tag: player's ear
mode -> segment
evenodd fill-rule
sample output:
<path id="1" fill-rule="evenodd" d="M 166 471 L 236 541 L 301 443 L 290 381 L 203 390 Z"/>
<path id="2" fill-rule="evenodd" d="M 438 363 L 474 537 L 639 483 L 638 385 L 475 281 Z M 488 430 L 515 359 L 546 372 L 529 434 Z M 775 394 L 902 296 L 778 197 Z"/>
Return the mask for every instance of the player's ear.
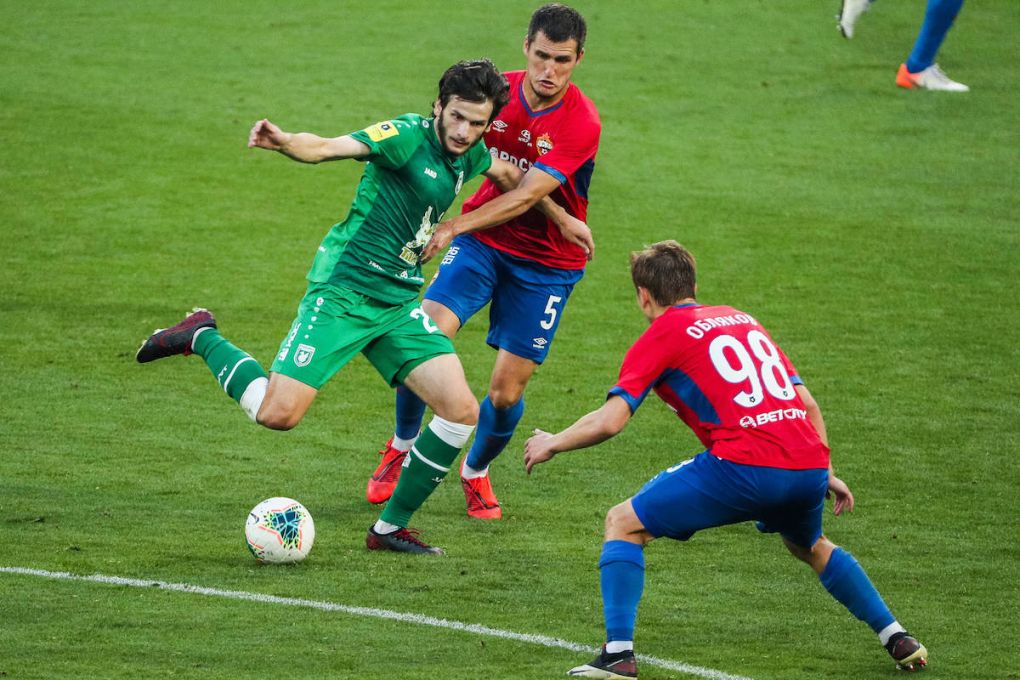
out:
<path id="1" fill-rule="evenodd" d="M 438 119 L 440 117 L 442 109 L 441 100 L 437 98 L 434 102 L 433 109 L 433 116 Z"/>
<path id="2" fill-rule="evenodd" d="M 576 60 L 575 65 L 580 62 L 585 53 L 584 48 L 582 48 L 577 52 L 577 56 Z"/>
<path id="3" fill-rule="evenodd" d="M 526 35 L 523 42 L 523 52 L 525 56 L 528 56 L 530 45 L 529 39 Z"/>

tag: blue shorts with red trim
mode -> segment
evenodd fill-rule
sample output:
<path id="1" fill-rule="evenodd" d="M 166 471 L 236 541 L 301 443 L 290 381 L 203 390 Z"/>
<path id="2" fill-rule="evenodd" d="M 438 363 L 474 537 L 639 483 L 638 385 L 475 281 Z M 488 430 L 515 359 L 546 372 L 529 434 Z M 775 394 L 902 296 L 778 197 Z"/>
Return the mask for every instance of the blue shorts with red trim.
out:
<path id="1" fill-rule="evenodd" d="M 492 248 L 469 235 L 461 235 L 454 239 L 442 260 L 435 277 L 423 297 L 444 305 L 457 315 L 462 325 L 490 301 L 488 344 L 541 364 L 545 359 L 560 321 L 565 304 L 575 285 L 583 275 L 584 270 L 567 270 L 554 268 Z"/>
<path id="2" fill-rule="evenodd" d="M 691 459 L 666 469 L 647 483 L 632 499 L 633 508 L 645 528 L 656 537 L 665 536 L 679 540 L 686 540 L 701 529 L 757 520 L 757 529 L 767 533 L 777 532 L 798 546 L 811 547 L 822 534 L 822 514 L 828 483 L 828 469 L 789 470 L 737 464 L 704 452 Z"/>

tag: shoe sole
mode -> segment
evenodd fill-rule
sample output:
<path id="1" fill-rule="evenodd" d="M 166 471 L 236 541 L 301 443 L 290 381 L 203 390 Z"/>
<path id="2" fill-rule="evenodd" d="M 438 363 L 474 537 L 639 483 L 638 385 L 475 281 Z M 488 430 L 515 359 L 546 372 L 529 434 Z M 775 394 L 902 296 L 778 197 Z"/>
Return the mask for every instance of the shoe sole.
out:
<path id="1" fill-rule="evenodd" d="M 586 664 L 585 666 L 577 667 L 568 671 L 567 675 L 571 677 L 576 677 L 593 678 L 597 680 L 633 680 L 633 676 L 626 676 L 602 669 L 597 668 Z"/>
<path id="2" fill-rule="evenodd" d="M 901 660 L 896 663 L 897 670 L 911 672 L 923 669 L 927 666 L 927 650 L 922 644 L 914 653 Z"/>
<path id="3" fill-rule="evenodd" d="M 366 549 L 373 551 L 384 551 L 408 554 L 417 554 L 439 556 L 444 556 L 446 552 L 442 549 L 431 545 L 429 550 L 403 550 L 392 547 L 380 540 L 380 537 L 370 532 L 366 538 Z"/>
<path id="4" fill-rule="evenodd" d="M 475 519 L 484 520 L 496 520 L 501 519 L 502 515 L 501 508 L 496 508 L 492 509 L 478 510 L 474 511 L 467 509 L 467 515 Z"/>

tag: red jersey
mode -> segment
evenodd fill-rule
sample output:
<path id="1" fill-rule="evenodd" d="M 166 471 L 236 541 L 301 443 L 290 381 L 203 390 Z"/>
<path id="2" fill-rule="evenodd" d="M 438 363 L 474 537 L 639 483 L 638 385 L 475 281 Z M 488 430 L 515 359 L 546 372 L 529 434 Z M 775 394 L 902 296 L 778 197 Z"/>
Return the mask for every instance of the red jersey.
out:
<path id="1" fill-rule="evenodd" d="M 586 221 L 589 185 L 594 168 L 601 128 L 599 116 L 594 104 L 571 82 L 564 96 L 555 106 L 537 112 L 530 109 L 525 99 L 523 89 L 524 70 L 504 73 L 509 83 L 511 98 L 483 138 L 493 156 L 513 163 L 526 172 L 534 166 L 558 179 L 562 187 L 549 195 L 579 220 Z M 556 225 L 535 208 L 506 223 L 489 229 L 471 233 L 474 237 L 493 248 L 555 268 L 575 270 L 585 268 L 587 260 L 583 249 L 565 240 Z M 476 193 L 464 202 L 463 213 L 473 210 L 503 193 L 487 178 Z"/>
<path id="2" fill-rule="evenodd" d="M 728 306 L 685 305 L 672 307 L 656 319 L 626 354 L 616 386 L 609 393 L 626 399 L 633 413 L 651 389 L 689 426 L 713 455 L 740 464 L 787 469 L 828 468 L 829 451 L 808 419 L 806 409 L 793 385 L 803 384 L 789 360 L 755 318 Z"/>

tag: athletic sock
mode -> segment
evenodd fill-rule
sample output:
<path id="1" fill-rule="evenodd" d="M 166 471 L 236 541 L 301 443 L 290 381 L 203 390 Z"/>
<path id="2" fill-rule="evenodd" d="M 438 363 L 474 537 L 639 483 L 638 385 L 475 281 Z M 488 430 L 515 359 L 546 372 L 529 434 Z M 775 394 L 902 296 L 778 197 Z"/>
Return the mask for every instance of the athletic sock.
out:
<path id="1" fill-rule="evenodd" d="M 907 633 L 906 629 L 897 621 L 890 624 L 877 633 L 881 644 L 884 646 L 888 643 L 892 636 L 898 633 Z"/>
<path id="2" fill-rule="evenodd" d="M 403 385 L 396 387 L 395 412 L 396 417 L 395 438 L 401 440 L 412 442 L 418 435 L 421 427 L 426 405 L 413 391 Z"/>
<path id="3" fill-rule="evenodd" d="M 896 620 L 860 565 L 852 555 L 838 546 L 832 553 L 828 563 L 819 577 L 821 582 L 828 592 L 848 609 L 855 617 L 869 625 L 878 634 Z"/>
<path id="4" fill-rule="evenodd" d="M 604 543 L 599 564 L 601 576 L 601 587 L 605 622 L 608 642 L 619 641 L 633 641 L 638 604 L 643 592 L 645 564 L 643 546 L 618 539 Z"/>
<path id="5" fill-rule="evenodd" d="M 910 55 L 906 63 L 907 69 L 910 73 L 919 73 L 933 64 L 938 51 L 963 4 L 963 0 L 928 0 L 925 16 L 923 23 Z"/>
<path id="6" fill-rule="evenodd" d="M 489 465 L 502 451 L 511 439 L 524 411 L 524 399 L 522 398 L 515 404 L 505 409 L 497 409 L 487 396 L 481 403 L 477 430 L 475 440 L 466 458 L 466 465 L 479 472 L 486 470 Z"/>
<path id="7" fill-rule="evenodd" d="M 268 384 L 267 374 L 259 364 L 248 354 L 228 341 L 214 328 L 206 328 L 194 338 L 192 351 L 203 358 L 218 383 L 231 398 L 238 402 L 253 421 L 256 417 Z"/>
<path id="8" fill-rule="evenodd" d="M 405 457 L 402 471 L 395 489 L 380 517 L 381 521 L 407 528 L 411 517 L 443 480 L 473 431 L 473 426 L 450 422 L 436 416 L 419 436 L 409 454 Z"/>

